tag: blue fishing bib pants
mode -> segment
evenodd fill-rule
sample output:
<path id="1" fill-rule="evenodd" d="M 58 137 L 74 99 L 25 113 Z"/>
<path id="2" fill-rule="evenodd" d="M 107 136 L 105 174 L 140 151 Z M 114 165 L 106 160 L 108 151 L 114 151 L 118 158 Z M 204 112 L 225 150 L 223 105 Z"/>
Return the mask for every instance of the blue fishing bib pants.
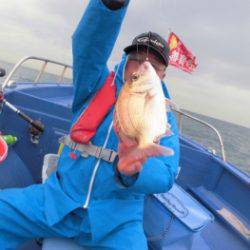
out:
<path id="1" fill-rule="evenodd" d="M 89 220 L 87 213 L 85 210 L 79 208 L 64 217 L 65 218 L 51 227 L 44 212 L 44 196 L 43 185 L 35 185 L 22 189 L 11 189 L 0 191 L 0 249 L 3 250 L 16 249 L 17 246 L 33 238 L 71 238 L 78 244 L 89 249 L 147 249 L 146 241 L 143 235 L 143 231 L 140 224 L 135 222 L 127 223 L 112 231 L 104 238 L 99 242 L 92 242 L 91 233 L 85 228 L 88 228 Z"/>

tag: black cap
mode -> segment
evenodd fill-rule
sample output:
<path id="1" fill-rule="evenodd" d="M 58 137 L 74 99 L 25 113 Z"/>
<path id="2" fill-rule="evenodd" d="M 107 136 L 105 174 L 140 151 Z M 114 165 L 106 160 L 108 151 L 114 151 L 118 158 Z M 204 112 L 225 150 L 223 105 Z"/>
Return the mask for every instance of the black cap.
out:
<path id="1" fill-rule="evenodd" d="M 148 33 L 143 33 L 137 36 L 133 39 L 132 44 L 124 49 L 125 53 L 127 54 L 133 51 L 136 51 L 141 48 L 145 48 L 150 50 L 160 57 L 165 65 L 168 66 L 169 58 L 169 47 L 167 42 L 161 36 L 156 33 L 152 32 L 146 32 Z"/>

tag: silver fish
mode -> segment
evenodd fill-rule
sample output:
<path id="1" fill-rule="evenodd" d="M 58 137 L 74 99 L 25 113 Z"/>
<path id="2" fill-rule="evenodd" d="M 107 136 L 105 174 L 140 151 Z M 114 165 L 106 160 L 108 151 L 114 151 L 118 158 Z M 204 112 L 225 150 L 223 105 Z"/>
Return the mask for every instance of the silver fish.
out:
<path id="1" fill-rule="evenodd" d="M 161 155 L 172 155 L 174 150 L 158 145 L 157 142 L 164 136 L 170 135 L 171 133 L 167 118 L 167 107 L 170 101 L 164 97 L 161 81 L 150 62 L 147 61 L 140 65 L 139 69 L 132 76 L 130 80 L 125 82 L 118 97 L 115 107 L 114 118 L 114 128 L 121 142 L 125 144 L 129 148 L 130 145 L 138 144 L 137 151 L 135 155 L 139 154 L 138 158 Z"/>

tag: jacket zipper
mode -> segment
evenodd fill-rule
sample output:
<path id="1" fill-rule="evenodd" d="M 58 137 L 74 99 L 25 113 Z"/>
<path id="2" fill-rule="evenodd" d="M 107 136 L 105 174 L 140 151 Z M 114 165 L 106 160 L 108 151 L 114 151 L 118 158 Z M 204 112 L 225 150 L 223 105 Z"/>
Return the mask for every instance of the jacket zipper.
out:
<path id="1" fill-rule="evenodd" d="M 91 176 L 90 182 L 89 184 L 87 196 L 85 202 L 83 206 L 84 209 L 87 209 L 89 205 L 91 195 L 94 183 L 94 182 L 96 175 L 98 169 L 101 161 L 100 157 L 97 161 Z M 112 121 L 109 127 L 107 135 L 104 143 L 103 148 L 106 148 L 110 135 L 112 129 L 113 123 L 113 121 Z"/>

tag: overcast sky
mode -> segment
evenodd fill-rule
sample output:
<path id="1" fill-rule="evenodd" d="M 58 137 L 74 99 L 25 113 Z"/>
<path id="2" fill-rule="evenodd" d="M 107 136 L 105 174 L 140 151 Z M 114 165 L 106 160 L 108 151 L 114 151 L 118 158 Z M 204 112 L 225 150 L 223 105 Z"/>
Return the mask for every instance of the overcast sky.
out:
<path id="1" fill-rule="evenodd" d="M 132 0 L 119 37 L 112 55 L 111 62 L 118 62 L 122 54 L 122 49 L 131 42 L 134 36 L 149 30 L 157 32 L 167 39 L 169 34 L 169 30 L 175 32 L 196 57 L 199 65 L 196 71 L 191 75 L 171 67 L 168 70 L 166 79 L 171 94 L 176 103 L 182 108 L 245 126 L 250 128 L 250 14 L 250 0 L 244 0 L 209 0 Z M 27 55 L 34 55 L 46 57 L 71 64 L 71 36 L 82 15 L 88 1 L 78 0 L 0 0 L 0 60 L 14 62 Z"/>

